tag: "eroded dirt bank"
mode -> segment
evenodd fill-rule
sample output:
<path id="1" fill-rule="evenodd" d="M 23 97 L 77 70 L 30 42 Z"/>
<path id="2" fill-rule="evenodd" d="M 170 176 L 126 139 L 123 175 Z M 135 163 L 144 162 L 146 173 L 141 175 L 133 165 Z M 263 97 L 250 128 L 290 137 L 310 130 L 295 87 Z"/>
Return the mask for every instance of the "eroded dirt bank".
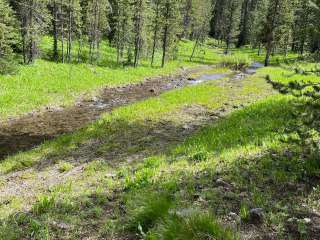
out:
<path id="1" fill-rule="evenodd" d="M 181 69 L 180 73 L 173 75 L 150 78 L 146 78 L 143 82 L 136 84 L 132 84 L 121 87 L 110 88 L 106 88 L 101 91 L 100 95 L 89 100 L 81 100 L 73 106 L 61 109 L 57 108 L 53 109 L 48 109 L 42 112 L 28 114 L 24 116 L 8 121 L 0 123 L 0 160 L 9 155 L 22 151 L 30 149 L 42 143 L 46 140 L 49 140 L 63 134 L 72 132 L 84 126 L 93 121 L 97 120 L 104 112 L 108 112 L 117 107 L 132 103 L 147 98 L 156 96 L 166 91 L 176 88 L 182 87 L 193 83 L 186 78 L 189 74 L 198 72 L 210 67 L 204 66 L 193 69 Z"/>

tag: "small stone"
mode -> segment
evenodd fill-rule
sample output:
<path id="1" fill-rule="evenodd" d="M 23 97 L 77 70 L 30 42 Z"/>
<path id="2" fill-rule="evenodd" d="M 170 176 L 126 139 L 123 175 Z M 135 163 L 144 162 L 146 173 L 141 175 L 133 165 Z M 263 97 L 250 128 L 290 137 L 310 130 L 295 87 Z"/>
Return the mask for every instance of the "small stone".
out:
<path id="1" fill-rule="evenodd" d="M 297 185 L 291 182 L 290 182 L 286 183 L 286 184 L 285 188 L 290 191 L 296 191 L 297 189 Z"/>
<path id="2" fill-rule="evenodd" d="M 193 128 L 192 127 L 186 124 L 181 127 L 185 130 L 189 130 Z"/>
<path id="3" fill-rule="evenodd" d="M 99 100 L 99 98 L 95 97 L 93 97 L 92 100 L 92 102 L 98 102 Z"/>
<path id="4" fill-rule="evenodd" d="M 284 154 L 288 159 L 292 159 L 293 157 L 293 153 L 291 151 L 287 150 L 286 151 L 285 149 Z"/>
<path id="5" fill-rule="evenodd" d="M 293 223 L 297 222 L 298 219 L 296 217 L 292 217 L 288 219 L 287 220 L 288 223 Z"/>
<path id="6" fill-rule="evenodd" d="M 304 218 L 303 220 L 306 224 L 310 224 L 311 223 L 311 219 L 309 218 Z"/>
<path id="7" fill-rule="evenodd" d="M 263 223 L 264 219 L 264 212 L 262 208 L 254 208 L 249 211 L 249 222 L 253 224 L 259 224 Z"/>
<path id="8" fill-rule="evenodd" d="M 112 173 L 107 173 L 105 176 L 105 177 L 110 178 L 115 178 L 118 176 L 116 174 Z"/>
<path id="9" fill-rule="evenodd" d="M 227 188 L 231 187 L 231 185 L 223 180 L 223 179 L 220 178 L 216 180 L 216 184 L 219 186 L 227 187 Z"/>
<path id="10" fill-rule="evenodd" d="M 52 223 L 54 226 L 63 230 L 69 229 L 71 227 L 67 224 L 65 223 L 58 223 L 54 221 Z"/>
<path id="11" fill-rule="evenodd" d="M 237 220 L 236 221 L 240 219 L 240 217 L 235 213 L 234 212 L 230 212 L 228 215 L 229 218 L 233 220 Z"/>
<path id="12" fill-rule="evenodd" d="M 245 192 L 241 192 L 239 195 L 239 197 L 244 198 L 248 197 L 248 194 Z"/>

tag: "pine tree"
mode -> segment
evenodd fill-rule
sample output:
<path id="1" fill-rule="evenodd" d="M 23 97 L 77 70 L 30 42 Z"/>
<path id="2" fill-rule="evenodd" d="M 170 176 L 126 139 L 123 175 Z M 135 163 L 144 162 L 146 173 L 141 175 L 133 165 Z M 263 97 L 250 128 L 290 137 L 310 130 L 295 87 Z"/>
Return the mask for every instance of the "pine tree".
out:
<path id="1" fill-rule="evenodd" d="M 113 16 L 114 26 L 114 40 L 117 51 L 117 61 L 118 65 L 123 59 L 125 50 L 127 50 L 127 63 L 131 65 L 132 57 L 132 52 L 131 46 L 132 42 L 131 42 L 133 34 L 132 32 L 133 28 L 132 16 L 133 14 L 131 0 L 119 0 L 114 2 L 113 6 L 114 18 Z"/>
<path id="2" fill-rule="evenodd" d="M 72 54 L 72 47 L 73 39 L 78 39 L 78 41 L 81 37 L 82 30 L 81 29 L 81 8 L 79 0 L 68 0 L 67 4 L 66 5 L 66 10 L 68 19 L 67 24 L 67 34 L 68 38 L 67 45 L 67 58 L 69 63 L 71 62 Z"/>
<path id="3" fill-rule="evenodd" d="M 258 49 L 258 55 L 262 54 L 261 53 L 262 48 L 262 44 L 264 41 L 264 33 L 265 29 L 264 28 L 266 20 L 266 14 L 268 6 L 268 0 L 254 0 L 251 2 L 251 6 L 252 12 L 249 17 L 250 17 L 249 22 L 249 41 L 253 47 L 257 47 Z"/>
<path id="4" fill-rule="evenodd" d="M 319 52 L 320 50 L 320 28 L 319 24 L 320 20 L 320 0 L 311 0 L 310 2 L 310 6 L 312 10 L 311 13 L 312 13 L 310 23 L 311 26 L 310 29 L 311 34 L 310 39 L 310 50 L 312 53 Z"/>
<path id="5" fill-rule="evenodd" d="M 178 41 L 178 36 L 179 32 L 182 32 L 181 25 L 181 17 L 179 14 L 179 8 L 181 1 L 179 0 L 164 0 L 161 11 L 163 20 L 162 33 L 162 61 L 161 66 L 164 67 L 167 56 L 169 51 L 175 48 Z"/>
<path id="6" fill-rule="evenodd" d="M 163 20 L 161 17 L 161 1 L 163 0 L 156 0 L 152 2 L 151 3 L 151 23 L 150 32 L 151 30 L 153 34 L 152 41 L 152 49 L 151 62 L 151 66 L 153 66 L 154 62 L 155 53 L 157 46 L 159 36 L 159 32 L 161 27 L 162 22 L 163 24 Z"/>
<path id="7" fill-rule="evenodd" d="M 224 33 L 223 35 L 225 36 L 226 46 L 225 53 L 228 54 L 230 49 L 231 45 L 233 42 L 238 33 L 238 29 L 240 17 L 240 1 L 238 0 L 227 0 L 227 4 L 225 9 L 224 10 L 225 22 L 224 29 Z"/>
<path id="8" fill-rule="evenodd" d="M 88 3 L 86 13 L 86 30 L 88 35 L 89 47 L 89 57 L 91 64 L 95 60 L 99 60 L 99 55 L 100 43 L 102 39 L 103 33 L 107 31 L 108 27 L 108 21 L 107 17 L 108 13 L 107 13 L 110 6 L 108 0 L 89 0 Z"/>
<path id="9" fill-rule="evenodd" d="M 17 44 L 18 39 L 18 35 L 16 29 L 17 25 L 16 24 L 16 20 L 14 17 L 13 12 L 6 0 L 0 0 L 0 73 L 2 74 L 13 71 L 13 51 L 12 46 L 16 44 Z"/>
<path id="10" fill-rule="evenodd" d="M 144 43 L 146 40 L 144 36 L 145 29 L 146 25 L 145 22 L 147 19 L 146 15 L 149 9 L 148 8 L 147 2 L 144 0 L 134 0 L 133 5 L 133 17 L 134 37 L 134 67 L 138 66 L 141 55 L 142 47 Z"/>
<path id="11" fill-rule="evenodd" d="M 59 58 L 59 54 L 58 43 L 61 42 L 61 61 L 64 62 L 65 60 L 65 40 L 66 38 L 67 45 L 66 56 L 69 63 L 71 62 L 72 54 L 72 45 L 73 39 L 79 39 L 81 35 L 81 9 L 79 0 L 51 0 L 49 7 L 50 7 L 51 16 L 52 22 L 53 48 L 53 60 L 57 62 Z"/>
<path id="12" fill-rule="evenodd" d="M 183 37 L 185 38 L 189 38 L 191 33 L 190 31 L 191 23 L 193 15 L 193 11 L 195 3 L 197 6 L 198 1 L 190 0 L 185 0 L 185 2 L 183 8 Z M 201 2 L 200 3 L 201 5 Z"/>
<path id="13" fill-rule="evenodd" d="M 193 1 L 192 8 L 192 16 L 190 22 L 191 28 L 192 38 L 195 42 L 192 53 L 190 57 L 190 62 L 194 56 L 195 53 L 197 48 L 199 47 L 200 43 L 203 43 L 206 39 L 210 30 L 210 22 L 207 20 L 211 18 L 212 10 L 212 4 L 211 0 L 204 0 L 200 3 L 196 1 Z"/>
<path id="14" fill-rule="evenodd" d="M 265 34 L 266 52 L 267 50 L 265 61 L 265 66 L 268 66 L 270 62 L 270 57 L 276 46 L 277 41 L 279 41 L 279 36 L 281 37 L 282 32 L 284 31 L 280 28 L 282 27 L 286 27 L 288 23 L 287 21 L 287 17 L 290 13 L 291 1 L 289 0 L 270 0 L 267 14 L 267 18 L 264 30 Z"/>
<path id="15" fill-rule="evenodd" d="M 224 39 L 224 32 L 223 27 L 225 23 L 224 22 L 224 11 L 226 7 L 227 1 L 228 0 L 216 0 L 215 3 L 213 13 L 213 17 L 211 23 L 211 29 L 210 34 L 213 38 L 221 40 Z"/>
<path id="16" fill-rule="evenodd" d="M 47 25 L 50 20 L 47 7 L 47 1 L 45 0 L 40 1 L 32 0 L 16 0 L 16 9 L 17 15 L 20 21 L 21 27 L 22 48 L 23 56 L 24 63 L 32 63 L 37 56 L 39 52 L 38 45 L 46 31 Z"/>
<path id="17" fill-rule="evenodd" d="M 294 33 L 294 39 L 293 43 L 292 50 L 299 50 L 299 51 L 301 55 L 303 54 L 305 50 L 305 46 L 307 42 L 308 36 L 309 27 L 310 21 L 310 12 L 312 11 L 309 5 L 309 0 L 299 0 L 298 7 L 295 14 L 295 23 L 296 29 Z"/>

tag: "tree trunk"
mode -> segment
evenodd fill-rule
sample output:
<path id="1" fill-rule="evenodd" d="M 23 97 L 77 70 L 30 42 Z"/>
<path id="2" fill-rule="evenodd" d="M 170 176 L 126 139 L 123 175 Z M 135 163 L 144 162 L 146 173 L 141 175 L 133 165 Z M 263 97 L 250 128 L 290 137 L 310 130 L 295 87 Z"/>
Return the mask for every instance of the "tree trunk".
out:
<path id="1" fill-rule="evenodd" d="M 190 61 L 192 61 L 193 58 L 197 47 L 199 42 L 200 36 L 197 36 L 197 38 L 193 48 L 192 53 L 190 57 Z"/>
<path id="2" fill-rule="evenodd" d="M 33 13 L 34 5 L 32 0 L 31 5 L 29 12 L 29 27 L 31 31 L 30 36 L 28 49 L 29 51 L 28 63 L 32 63 L 34 61 L 35 49 L 34 50 L 35 46 L 33 37 L 33 30 L 32 32 L 33 26 Z"/>
<path id="3" fill-rule="evenodd" d="M 134 61 L 134 67 L 137 67 L 139 62 L 141 48 L 142 36 L 141 38 L 142 24 L 142 10 L 143 12 L 142 5 L 142 0 L 139 0 L 138 3 L 136 17 L 135 19 L 136 21 L 135 25 L 136 29 L 135 28 L 136 34 L 135 40 Z"/>
<path id="4" fill-rule="evenodd" d="M 168 26 L 165 26 L 164 33 L 163 41 L 163 45 L 162 49 L 163 47 L 162 62 L 161 67 L 163 68 L 165 64 L 166 54 L 167 48 L 168 32 Z"/>
<path id="5" fill-rule="evenodd" d="M 78 45 L 79 43 L 78 54 L 78 65 L 80 63 L 81 59 L 82 44 L 81 35 L 79 38 L 79 42 Z"/>
<path id="6" fill-rule="evenodd" d="M 258 56 L 262 55 L 261 54 L 262 49 L 261 44 L 262 43 L 259 43 Z"/>
<path id="7" fill-rule="evenodd" d="M 71 0 L 69 0 L 68 18 L 69 21 L 68 28 L 69 26 L 68 31 L 68 63 L 72 62 L 71 61 L 71 57 L 72 43 L 72 13 L 71 4 L 72 4 Z"/>
<path id="8" fill-rule="evenodd" d="M 170 4 L 167 0 L 166 5 L 165 20 L 166 22 L 164 27 L 163 42 L 162 50 L 163 50 L 162 58 L 162 62 L 161 67 L 163 68 L 165 64 L 166 55 L 167 49 L 168 36 L 169 30 L 169 26 L 167 21 L 168 21 L 169 16 L 169 12 Z"/>
<path id="9" fill-rule="evenodd" d="M 151 66 L 153 66 L 154 62 L 154 58 L 155 54 L 156 46 L 158 34 L 159 22 L 158 20 L 159 16 L 159 2 L 157 2 L 156 10 L 156 14 L 155 19 L 156 20 L 155 24 L 153 40 L 152 54 L 151 61 Z"/>
<path id="10" fill-rule="evenodd" d="M 56 62 L 58 62 L 58 28 L 57 24 L 58 20 L 58 13 L 57 4 L 55 0 L 53 3 L 53 17 L 52 21 L 53 31 L 53 60 Z"/>
<path id="11" fill-rule="evenodd" d="M 61 0 L 60 13 L 60 23 L 61 27 L 60 25 L 61 29 L 61 50 L 62 56 L 61 54 L 62 60 L 61 58 L 63 64 L 65 62 L 64 55 L 64 19 L 63 14 L 62 10 L 63 12 L 62 6 L 63 8 L 63 1 Z"/>
<path id="12" fill-rule="evenodd" d="M 272 51 L 273 47 L 271 42 L 267 45 L 266 50 L 265 65 L 265 66 L 269 66 L 270 62 L 270 58 Z"/>
<path id="13" fill-rule="evenodd" d="M 23 16 L 22 25 L 21 33 L 22 37 L 22 45 L 23 57 L 23 61 L 25 65 L 27 62 L 27 20 L 26 16 Z"/>
<path id="14" fill-rule="evenodd" d="M 245 0 L 243 3 L 242 7 L 241 22 L 241 28 L 240 33 L 238 39 L 237 48 L 239 48 L 247 43 L 248 25 L 249 11 L 248 7 L 249 3 L 249 0 Z"/>

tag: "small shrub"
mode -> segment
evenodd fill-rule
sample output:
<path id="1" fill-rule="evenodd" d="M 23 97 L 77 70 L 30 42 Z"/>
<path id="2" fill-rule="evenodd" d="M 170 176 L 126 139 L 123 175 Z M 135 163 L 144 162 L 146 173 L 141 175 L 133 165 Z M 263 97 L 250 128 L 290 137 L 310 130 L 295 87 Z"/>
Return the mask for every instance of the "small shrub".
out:
<path id="1" fill-rule="evenodd" d="M 61 162 L 58 167 L 59 172 L 61 173 L 69 171 L 73 168 L 73 165 L 71 163 L 65 162 Z"/>
<path id="2" fill-rule="evenodd" d="M 241 220 L 245 222 L 249 221 L 249 209 L 247 205 L 246 204 L 242 204 L 240 208 L 240 216 Z"/>
<path id="3" fill-rule="evenodd" d="M 190 155 L 188 158 L 190 161 L 200 162 L 208 160 L 209 156 L 209 153 L 207 151 L 201 150 L 199 151 L 198 151 Z"/>
<path id="4" fill-rule="evenodd" d="M 98 206 L 94 207 L 88 211 L 87 216 L 87 217 L 94 218 L 100 218 L 103 214 L 103 209 L 100 207 L 96 207 Z"/>
<path id="5" fill-rule="evenodd" d="M 59 201 L 56 205 L 57 209 L 56 210 L 57 212 L 65 214 L 67 213 L 71 213 L 76 211 L 79 210 L 79 204 L 77 202 L 73 201 L 69 198 L 65 198 L 60 200 Z"/>
<path id="6" fill-rule="evenodd" d="M 39 215 L 44 213 L 55 207 L 56 203 L 56 197 L 53 195 L 43 195 L 39 197 L 37 202 L 33 205 L 33 209 L 34 213 Z"/>
<path id="7" fill-rule="evenodd" d="M 88 174 L 93 174 L 97 172 L 105 170 L 107 167 L 106 163 L 100 160 L 95 160 L 91 162 L 85 166 L 84 171 Z"/>
<path id="8" fill-rule="evenodd" d="M 125 180 L 125 185 L 126 189 L 130 189 L 135 188 L 137 189 L 148 186 L 151 183 L 153 178 L 155 174 L 155 169 L 149 168 L 143 168 L 139 170 L 132 176 L 127 176 Z"/>
<path id="9" fill-rule="evenodd" d="M 233 54 L 235 55 L 226 55 L 222 57 L 221 61 L 224 66 L 232 67 L 233 68 L 237 70 L 242 70 L 249 66 L 252 62 L 252 60 L 246 55 L 239 55 Z"/>
<path id="10" fill-rule="evenodd" d="M 0 74 L 11 74 L 16 72 L 17 66 L 15 62 L 11 59 L 4 59 L 0 58 Z"/>

